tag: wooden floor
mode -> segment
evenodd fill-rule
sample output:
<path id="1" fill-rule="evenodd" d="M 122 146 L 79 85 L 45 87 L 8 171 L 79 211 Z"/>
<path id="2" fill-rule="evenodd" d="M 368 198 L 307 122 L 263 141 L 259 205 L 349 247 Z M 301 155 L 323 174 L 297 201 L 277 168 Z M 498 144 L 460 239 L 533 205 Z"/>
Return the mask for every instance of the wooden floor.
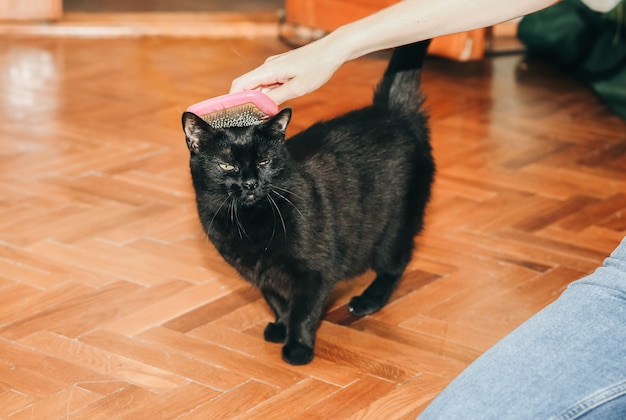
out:
<path id="1" fill-rule="evenodd" d="M 21 419 L 227 419 L 348 418 L 389 419 L 414 417 L 457 374 L 488 347 L 558 296 L 568 283 L 595 269 L 626 233 L 626 123 L 611 114 L 585 86 L 548 65 L 508 55 L 466 65 L 430 58 L 424 75 L 438 174 L 426 227 L 404 280 L 389 305 L 377 314 L 357 321 L 346 313 L 346 303 L 372 279 L 371 273 L 341 286 L 334 293 L 318 334 L 317 357 L 310 365 L 295 368 L 280 361 L 280 345 L 263 342 L 262 331 L 271 316 L 260 295 L 221 260 L 203 234 L 197 219 L 179 114 L 191 103 L 226 92 L 232 78 L 286 48 L 277 41 L 132 39 L 124 40 L 1 38 L 0 47 L 0 418 Z M 350 62 L 321 90 L 292 102 L 295 114 L 291 134 L 316 121 L 365 104 L 386 63 L 383 55 Z"/>

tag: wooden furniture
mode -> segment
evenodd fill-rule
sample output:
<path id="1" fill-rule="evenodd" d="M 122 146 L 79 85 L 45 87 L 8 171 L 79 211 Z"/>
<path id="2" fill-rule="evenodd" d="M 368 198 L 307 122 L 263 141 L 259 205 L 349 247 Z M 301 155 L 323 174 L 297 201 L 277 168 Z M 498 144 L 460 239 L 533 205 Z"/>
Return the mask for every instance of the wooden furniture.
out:
<path id="1" fill-rule="evenodd" d="M 0 20 L 41 20 L 46 21 L 59 19 L 62 15 L 62 0 L 0 0 Z"/>
<path id="2" fill-rule="evenodd" d="M 319 29 L 326 32 L 331 31 L 342 25 L 369 15 L 398 1 L 399 0 L 285 0 L 286 19 L 287 25 L 301 26 L 306 28 Z M 479 59 L 483 57 L 486 29 L 480 29 L 467 32 L 440 37 L 433 40 L 429 53 L 443 56 L 461 61 Z M 293 34 L 302 33 L 295 28 L 291 28 Z"/>
<path id="3" fill-rule="evenodd" d="M 0 0 L 0 31 L 0 35 L 73 36 L 104 37 L 131 36 L 158 36 L 229 38 L 245 36 L 276 36 L 276 13 L 261 12 L 241 14 L 181 13 L 75 13 L 63 14 L 63 0 Z M 285 0 L 286 20 L 280 28 L 280 35 L 293 45 L 301 45 L 324 35 L 342 25 L 373 13 L 399 0 Z M 479 59 L 484 56 L 486 29 L 473 31 L 436 38 L 431 45 L 429 53 L 463 61 Z M 23 22 L 57 21 L 49 25 L 25 24 Z"/>

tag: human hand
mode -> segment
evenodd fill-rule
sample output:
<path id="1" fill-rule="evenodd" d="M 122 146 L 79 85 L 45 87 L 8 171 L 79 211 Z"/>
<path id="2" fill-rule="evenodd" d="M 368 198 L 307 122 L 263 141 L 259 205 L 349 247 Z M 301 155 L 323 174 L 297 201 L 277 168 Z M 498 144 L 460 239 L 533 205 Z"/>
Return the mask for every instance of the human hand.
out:
<path id="1" fill-rule="evenodd" d="M 270 57 L 259 67 L 235 79 L 232 83 L 230 93 L 248 90 L 259 90 L 273 99 L 276 104 L 307 94 L 325 84 L 343 62 L 324 47 L 324 38 L 315 42 L 282 54 Z"/>

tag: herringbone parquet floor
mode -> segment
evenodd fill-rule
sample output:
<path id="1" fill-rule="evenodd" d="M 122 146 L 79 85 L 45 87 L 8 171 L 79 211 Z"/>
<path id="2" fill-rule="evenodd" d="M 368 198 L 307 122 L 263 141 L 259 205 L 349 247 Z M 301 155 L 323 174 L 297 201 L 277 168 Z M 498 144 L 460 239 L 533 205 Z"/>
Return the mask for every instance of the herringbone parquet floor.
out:
<path id="1" fill-rule="evenodd" d="M 611 114 L 584 85 L 546 64 L 511 55 L 468 64 L 429 59 L 423 82 L 430 110 L 438 175 L 425 229 L 405 278 L 389 305 L 379 313 L 357 321 L 346 313 L 346 302 L 372 279 L 369 274 L 337 288 L 318 334 L 317 357 L 309 366 L 294 367 L 281 362 L 279 345 L 263 342 L 262 329 L 271 316 L 260 295 L 222 261 L 203 235 L 195 211 L 179 114 L 191 103 L 226 92 L 232 78 L 286 47 L 274 40 L 68 39 L 0 39 L 0 418 L 21 419 L 223 419 L 350 418 L 389 419 L 414 417 L 446 384 L 485 349 L 558 296 L 567 284 L 594 269 L 626 233 L 626 123 Z M 321 90 L 292 102 L 295 114 L 291 132 L 365 103 L 386 64 L 384 55 L 350 62 Z"/>

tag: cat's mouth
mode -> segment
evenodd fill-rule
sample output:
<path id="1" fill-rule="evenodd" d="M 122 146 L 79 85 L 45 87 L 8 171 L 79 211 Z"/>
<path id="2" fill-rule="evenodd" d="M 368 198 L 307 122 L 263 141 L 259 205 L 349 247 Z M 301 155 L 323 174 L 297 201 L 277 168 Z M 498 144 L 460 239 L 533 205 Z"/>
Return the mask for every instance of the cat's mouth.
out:
<path id="1" fill-rule="evenodd" d="M 242 207 L 248 208 L 252 207 L 256 205 L 265 197 L 265 193 L 262 189 L 257 186 L 257 187 L 250 189 L 244 189 L 242 188 L 239 192 L 239 202 Z"/>
<path id="2" fill-rule="evenodd" d="M 247 192 L 247 193 L 243 195 L 241 201 L 244 206 L 251 206 L 255 204 L 258 201 L 259 197 L 259 193 L 255 194 L 254 192 Z"/>

